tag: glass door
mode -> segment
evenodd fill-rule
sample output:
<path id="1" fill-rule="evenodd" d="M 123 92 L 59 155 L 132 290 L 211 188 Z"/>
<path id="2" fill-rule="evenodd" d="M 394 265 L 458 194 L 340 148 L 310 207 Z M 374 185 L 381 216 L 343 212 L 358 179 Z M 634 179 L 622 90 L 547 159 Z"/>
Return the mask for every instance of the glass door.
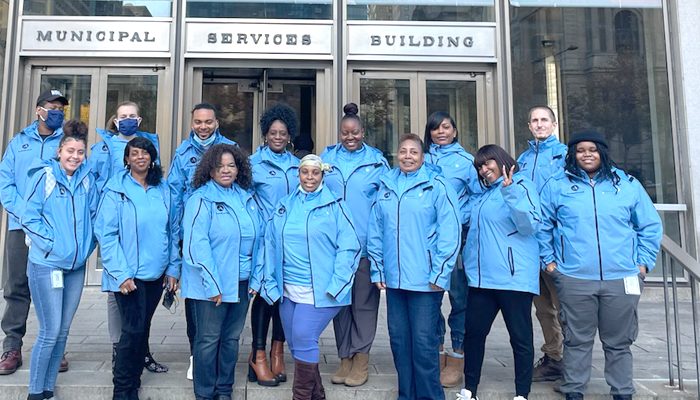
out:
<path id="1" fill-rule="evenodd" d="M 353 76 L 353 86 L 352 99 L 360 106 L 360 116 L 364 122 L 367 142 L 383 151 L 388 161 L 394 166 L 398 138 L 405 133 L 414 132 L 423 138 L 427 116 L 436 111 L 447 111 L 456 120 L 458 131 L 458 140 L 465 149 L 473 154 L 480 144 L 485 144 L 491 139 L 486 137 L 493 124 L 493 118 L 488 112 L 489 97 L 485 81 L 485 73 L 465 73 L 383 72 L 354 71 Z"/>
<path id="2" fill-rule="evenodd" d="M 159 133 L 159 138 L 162 162 L 166 170 L 170 159 L 171 135 L 164 133 L 169 131 L 169 113 L 164 102 L 158 100 L 166 97 L 162 95 L 164 71 L 151 68 L 57 67 L 32 67 L 30 87 L 28 91 L 30 104 L 24 112 L 23 119 L 27 124 L 35 118 L 34 112 L 35 100 L 42 91 L 50 89 L 60 89 L 71 104 L 65 108 L 66 119 L 77 119 L 87 124 L 89 129 L 88 146 L 100 141 L 101 137 L 96 132 L 96 128 L 105 129 L 119 103 L 127 100 L 136 102 L 140 107 L 140 114 L 143 119 L 140 129 L 145 131 Z M 98 250 L 88 261 L 86 279 L 87 285 L 99 285 L 101 281 L 101 264 Z"/>
<path id="3" fill-rule="evenodd" d="M 223 135 L 237 142 L 241 148 L 252 154 L 262 143 L 259 120 L 265 109 L 277 103 L 287 104 L 296 111 L 298 120 L 298 134 L 314 140 L 316 136 L 317 116 L 316 108 L 317 100 L 317 70 L 309 69 L 278 69 L 244 68 L 227 69 L 221 68 L 210 68 L 196 71 L 195 78 L 201 77 L 201 101 L 214 105 L 219 111 L 220 130 Z"/>

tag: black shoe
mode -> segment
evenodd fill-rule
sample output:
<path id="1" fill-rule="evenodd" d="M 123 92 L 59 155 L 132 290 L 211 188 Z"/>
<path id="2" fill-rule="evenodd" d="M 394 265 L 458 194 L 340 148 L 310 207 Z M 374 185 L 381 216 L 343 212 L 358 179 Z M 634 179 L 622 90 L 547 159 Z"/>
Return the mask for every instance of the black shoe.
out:
<path id="1" fill-rule="evenodd" d="M 613 395 L 613 400 L 632 400 L 632 395 Z"/>
<path id="2" fill-rule="evenodd" d="M 168 367 L 163 364 L 158 363 L 152 356 L 151 353 L 147 353 L 144 360 L 144 367 L 149 371 L 155 373 L 164 373 L 169 371 Z"/>
<path id="3" fill-rule="evenodd" d="M 562 378 L 562 372 L 563 368 L 562 361 L 556 361 L 545 354 L 544 356 L 537 361 L 534 367 L 532 381 L 535 382 L 555 381 Z"/>
<path id="4" fill-rule="evenodd" d="M 581 393 L 566 393 L 565 395 L 565 399 L 568 400 L 583 400 L 584 398 L 583 394 Z"/>

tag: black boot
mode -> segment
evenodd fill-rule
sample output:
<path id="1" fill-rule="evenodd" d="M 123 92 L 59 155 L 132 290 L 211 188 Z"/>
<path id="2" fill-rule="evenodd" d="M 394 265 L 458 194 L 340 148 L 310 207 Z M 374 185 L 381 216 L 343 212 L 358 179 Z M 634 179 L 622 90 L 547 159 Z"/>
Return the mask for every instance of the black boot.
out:
<path id="1" fill-rule="evenodd" d="M 566 393 L 565 396 L 566 400 L 583 400 L 584 398 L 583 394 L 581 393 Z"/>
<path id="2" fill-rule="evenodd" d="M 613 400 L 632 400 L 632 395 L 613 395 Z"/>

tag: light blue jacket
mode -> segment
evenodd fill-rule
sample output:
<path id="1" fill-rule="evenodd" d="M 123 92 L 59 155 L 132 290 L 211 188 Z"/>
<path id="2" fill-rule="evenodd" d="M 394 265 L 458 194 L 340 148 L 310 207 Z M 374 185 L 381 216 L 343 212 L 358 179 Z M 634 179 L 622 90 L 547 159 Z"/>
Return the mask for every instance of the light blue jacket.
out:
<path id="1" fill-rule="evenodd" d="M 0 200 L 4 209 L 8 212 L 9 216 L 8 230 L 20 230 L 21 226 L 19 220 L 24 203 L 23 197 L 26 192 L 26 188 L 29 181 L 28 170 L 36 160 L 47 160 L 56 157 L 58 145 L 63 134 L 62 128 L 56 129 L 46 140 L 42 139 L 38 132 L 38 120 L 34 122 L 15 135 L 10 142 L 0 163 Z"/>
<path id="2" fill-rule="evenodd" d="M 517 160 L 520 172 L 530 180 L 535 183 L 538 193 L 541 191 L 544 184 L 549 178 L 564 169 L 567 150 L 567 146 L 562 144 L 553 134 L 543 141 L 533 140 L 528 140 L 529 148 L 520 155 Z"/>
<path id="3" fill-rule="evenodd" d="M 306 195 L 298 187 L 295 191 L 281 199 L 268 222 L 265 235 L 265 258 L 263 280 L 260 295 L 270 304 L 281 298 L 284 288 L 284 262 L 283 258 L 284 250 L 283 230 L 286 224 L 304 224 L 308 235 L 308 246 L 314 301 L 315 307 L 330 307 L 350 305 L 355 272 L 359 264 L 360 256 L 360 243 L 352 223 L 352 218 L 349 211 L 341 200 L 328 188 L 324 186 L 319 195 L 312 198 L 316 205 L 307 215 L 306 220 L 287 220 L 297 197 Z"/>
<path id="4" fill-rule="evenodd" d="M 513 182 L 507 187 L 502 186 L 503 176 L 487 187 L 485 192 L 474 200 L 469 217 L 470 228 L 467 237 L 467 242 L 463 250 L 463 261 L 469 287 L 518 291 L 539 294 L 539 250 L 536 235 L 541 223 L 540 201 L 534 183 L 518 171 L 513 176 Z"/>
<path id="5" fill-rule="evenodd" d="M 471 196 L 482 192 L 482 188 L 480 184 L 477 172 L 473 165 L 474 157 L 465 150 L 457 141 L 450 144 L 442 146 L 434 144 L 431 145 L 429 151 L 425 156 L 425 161 L 436 166 L 440 167 L 441 173 L 451 185 L 457 195 L 461 217 L 460 222 L 464 225 L 466 220 L 466 216 L 469 212 L 469 207 L 471 203 L 468 201 Z"/>
<path id="6" fill-rule="evenodd" d="M 253 186 L 255 197 L 264 210 L 266 220 L 270 217 L 280 199 L 294 191 L 299 184 L 298 171 L 299 159 L 286 150 L 282 155 L 275 154 L 266 146 L 262 146 L 250 157 L 250 161 L 253 174 Z"/>
<path id="7" fill-rule="evenodd" d="M 380 151 L 364 143 L 362 148 L 352 153 L 347 151 L 341 143 L 327 147 L 321 155 L 324 162 L 331 164 L 333 168 L 324 174 L 324 182 L 336 195 L 344 200 L 346 205 L 351 211 L 354 226 L 358 235 L 362 249 L 361 257 L 367 257 L 367 230 L 370 209 L 380 185 L 380 177 L 390 169 L 386 160 Z M 344 176 L 343 171 L 350 171 L 348 175 Z"/>
<path id="8" fill-rule="evenodd" d="M 149 186 L 145 194 L 148 199 L 148 204 L 139 201 L 135 191 L 144 191 L 144 188 L 134 181 L 128 171 L 124 170 L 110 179 L 104 189 L 96 217 L 94 231 L 100 245 L 103 266 L 102 281 L 102 291 L 119 292 L 119 287 L 126 279 L 135 278 L 145 281 L 154 281 L 164 274 L 179 279 L 179 268 L 176 260 L 178 253 L 176 239 L 171 224 L 169 191 L 164 181 L 157 187 Z M 148 223 L 147 232 L 140 231 L 144 226 L 144 222 L 153 219 L 151 208 L 160 207 L 160 203 L 166 213 L 166 226 Z"/>
<path id="9" fill-rule="evenodd" d="M 30 170 L 31 179 L 25 195 L 26 203 L 21 218 L 23 229 L 31 241 L 29 257 L 32 263 L 61 269 L 72 270 L 82 268 L 95 247 L 93 232 L 93 222 L 97 208 L 99 197 L 93 176 L 85 162 L 79 166 L 70 181 L 56 159 L 46 161 L 38 161 Z"/>
<path id="10" fill-rule="evenodd" d="M 189 138 L 183 141 L 180 146 L 176 149 L 170 168 L 167 179 L 170 192 L 173 210 L 173 214 L 176 219 L 175 225 L 179 231 L 176 236 L 181 241 L 183 237 L 182 228 L 180 221 L 184 213 L 184 207 L 188 199 L 193 194 L 192 183 L 192 179 L 196 169 L 205 151 L 203 147 L 193 139 L 195 134 L 194 132 L 190 132 Z M 212 145 L 223 143 L 237 146 L 236 142 L 230 140 L 224 137 L 218 130 L 214 132 L 215 139 Z"/>
<path id="11" fill-rule="evenodd" d="M 454 191 L 449 183 L 428 165 L 425 164 L 413 174 L 407 175 L 395 167 L 381 178 L 382 184 L 377 194 L 375 202 L 371 209 L 368 234 L 368 249 L 372 282 L 384 282 L 388 288 L 426 292 L 431 291 L 430 283 L 447 290 L 450 286 L 450 276 L 457 258 L 460 244 L 461 226 L 458 214 L 458 205 Z M 405 189 L 401 190 L 400 179 L 408 179 Z"/>
<path id="12" fill-rule="evenodd" d="M 639 181 L 618 168 L 612 168 L 613 173 L 620 179 L 616 185 L 609 179 L 593 178 L 596 185 L 592 186 L 587 174 L 575 175 L 565 171 L 555 176 L 546 183 L 541 194 L 543 218 L 543 226 L 538 236 L 541 252 L 541 258 L 545 264 L 555 261 L 559 272 L 575 278 L 593 280 L 610 280 L 619 279 L 639 273 L 638 266 L 646 266 L 650 271 L 654 268 L 663 233 L 661 220 L 651 200 Z"/>
<path id="13" fill-rule="evenodd" d="M 124 161 L 124 152 L 127 142 L 120 138 L 119 135 L 108 130 L 100 129 L 95 130 L 101 136 L 103 140 L 96 143 L 91 147 L 90 156 L 88 160 L 91 168 L 96 178 L 98 189 L 102 192 L 109 179 L 120 171 L 125 170 Z M 158 154 L 160 156 L 159 141 L 157 134 L 141 131 L 137 131 L 134 136 L 145 138 L 151 141 L 154 145 Z M 159 165 L 161 163 L 159 157 L 155 161 Z"/>
<path id="14" fill-rule="evenodd" d="M 235 184 L 229 189 L 223 188 L 211 180 L 194 192 L 188 201 L 183 220 L 184 241 L 183 246 L 182 297 L 200 300 L 207 300 L 221 293 L 223 302 L 238 303 L 241 295 L 246 297 L 249 293 L 239 293 L 241 240 L 239 215 L 246 212 L 252 222 L 255 233 L 252 257 L 252 271 L 249 283 L 250 288 L 259 290 L 262 271 L 262 267 L 259 263 L 261 256 L 264 226 L 260 208 L 250 194 Z"/>

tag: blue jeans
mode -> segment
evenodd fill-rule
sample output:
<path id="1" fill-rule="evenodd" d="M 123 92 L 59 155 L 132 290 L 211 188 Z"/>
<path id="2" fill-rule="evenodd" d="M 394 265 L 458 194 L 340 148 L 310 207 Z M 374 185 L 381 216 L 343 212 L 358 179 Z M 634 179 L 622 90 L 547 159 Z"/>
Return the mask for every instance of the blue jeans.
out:
<path id="1" fill-rule="evenodd" d="M 218 395 L 232 395 L 236 363 L 238 358 L 240 336 L 244 326 L 250 298 L 248 294 L 248 281 L 239 281 L 239 303 L 222 302 L 218 307 L 214 302 L 206 300 L 193 300 L 196 330 L 193 349 L 194 385 L 194 391 L 196 398 L 211 399 Z"/>
<path id="2" fill-rule="evenodd" d="M 448 320 L 453 351 L 463 351 L 464 345 L 465 326 L 468 294 L 469 289 L 464 268 L 462 264 L 460 256 L 451 275 L 450 288 L 448 295 L 451 307 Z M 444 315 L 440 312 L 437 326 L 439 339 L 439 345 L 443 344 L 446 331 Z"/>
<path id="3" fill-rule="evenodd" d="M 319 363 L 319 346 L 318 344 L 320 335 L 323 331 L 343 307 L 316 307 L 312 304 L 308 304 L 296 303 L 285 297 L 279 306 L 280 316 L 282 324 L 290 351 L 295 359 L 303 362 L 315 364 Z"/>
<path id="4" fill-rule="evenodd" d="M 34 264 L 30 260 L 27 265 L 27 274 L 30 290 L 39 324 L 38 336 L 32 350 L 30 368 L 29 394 L 37 394 L 54 389 L 60 365 L 65 349 L 70 327 L 81 298 L 85 274 L 85 267 L 63 273 L 63 288 L 52 288 L 51 273 L 57 268 Z"/>
<path id="5" fill-rule="evenodd" d="M 386 289 L 386 295 L 388 328 L 394 363 L 398 376 L 398 387 L 399 393 L 398 400 L 444 400 L 445 396 L 439 380 L 440 376 L 438 342 L 435 329 L 440 313 L 440 306 L 443 295 L 443 291 L 427 292 L 410 291 L 399 289 Z"/>

